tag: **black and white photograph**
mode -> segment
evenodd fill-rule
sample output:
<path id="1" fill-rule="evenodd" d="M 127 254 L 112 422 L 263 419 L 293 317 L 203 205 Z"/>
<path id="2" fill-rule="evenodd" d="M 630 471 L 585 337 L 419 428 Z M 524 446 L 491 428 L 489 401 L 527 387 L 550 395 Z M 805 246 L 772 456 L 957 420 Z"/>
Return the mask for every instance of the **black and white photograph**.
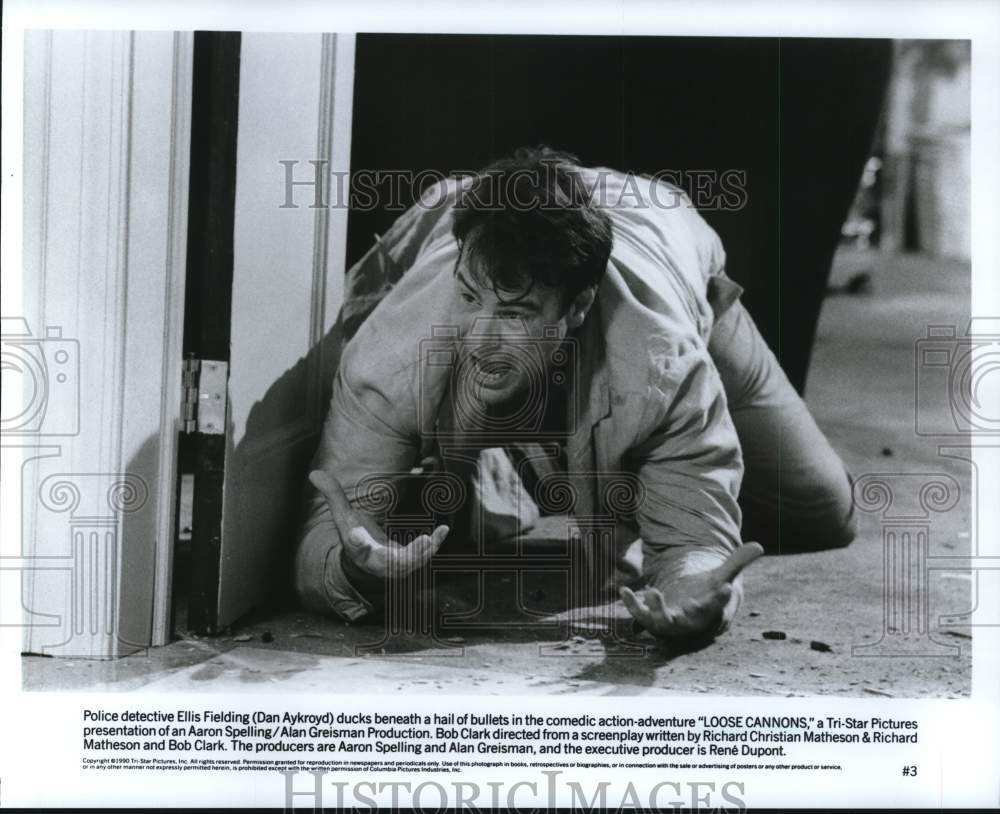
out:
<path id="1" fill-rule="evenodd" d="M 550 755 L 628 755 L 715 771 L 758 770 L 743 782 L 648 803 L 744 807 L 769 770 L 805 768 L 836 786 L 838 771 L 886 760 L 892 779 L 938 799 L 931 763 L 889 757 L 897 745 L 930 760 L 934 732 L 916 703 L 971 704 L 997 660 L 975 644 L 1000 624 L 993 498 L 1000 320 L 973 276 L 974 239 L 993 240 L 994 212 L 972 208 L 982 145 L 973 124 L 973 35 L 811 33 L 703 31 L 678 26 L 582 32 L 569 21 L 509 32 L 502 24 L 414 31 L 284 22 L 267 31 L 230 16 L 225 26 L 31 25 L 5 37 L 4 147 L 16 186 L 4 192 L 3 401 L 3 628 L 18 640 L 13 692 L 35 704 L 87 702 L 72 713 L 73 766 L 109 769 L 114 760 L 225 760 L 310 759 L 355 759 L 428 760 L 431 753 L 509 754 L 537 768 Z M 255 709 L 316 702 L 312 733 Z M 577 737 L 616 744 L 574 753 Z M 172 722 L 159 733 L 120 722 Z"/>
<path id="2" fill-rule="evenodd" d="M 31 32 L 25 106 L 49 149 L 37 161 L 41 197 L 24 227 L 39 242 L 40 326 L 60 330 L 59 290 L 74 272 L 68 304 L 81 321 L 88 310 L 77 291 L 114 287 L 103 266 L 76 269 L 87 222 L 65 223 L 54 208 L 82 206 L 52 187 L 74 184 L 108 145 L 75 141 L 96 77 L 131 59 L 132 80 L 164 81 L 191 49 L 187 223 L 160 219 L 148 241 L 167 249 L 167 226 L 187 233 L 183 278 L 165 291 L 164 267 L 157 268 L 160 322 L 183 294 L 182 381 L 173 395 L 156 385 L 167 348 L 129 337 L 132 304 L 126 296 L 119 376 L 145 380 L 156 410 L 120 405 L 126 425 L 183 409 L 175 438 L 156 431 L 124 459 L 122 477 L 80 482 L 58 456 L 36 464 L 37 500 L 73 537 L 32 542 L 82 559 L 78 602 L 110 617 L 81 619 L 84 641 L 32 629 L 28 653 L 87 656 L 85 640 L 117 657 L 167 639 L 128 668 L 27 657 L 26 681 L 49 688 L 157 681 L 235 686 L 273 676 L 318 685 L 414 690 L 450 685 L 479 692 L 668 691 L 799 694 L 961 695 L 969 691 L 971 472 L 969 457 L 937 448 L 990 421 L 973 397 L 969 253 L 969 44 L 965 42 L 641 37 L 237 34 L 161 34 Z M 5 333 L 5 351 L 51 370 L 67 335 L 34 337 L 23 322 Z M 166 207 L 177 191 L 163 166 L 161 200 L 131 164 L 118 207 Z M 58 613 L 65 574 L 36 574 L 32 613 Z M 105 520 L 115 534 L 75 528 L 82 501 L 123 498 Z M 144 101 L 106 76 L 100 102 L 134 118 Z M 88 393 L 87 373 L 114 384 L 80 348 L 68 385 Z M 79 402 L 79 437 L 97 435 L 105 405 Z M 171 540 L 155 538 L 158 502 L 178 503 Z M 166 159 L 179 122 L 140 136 Z M 152 631 L 159 578 L 171 599 L 162 630 Z M 45 435 L 45 406 L 26 405 L 24 428 Z M 176 450 L 175 479 L 157 482 L 167 446 Z M 379 662 L 344 674 L 336 660 L 362 655 Z M 117 274 L 147 265 L 139 240 Z M 57 401 L 59 382 L 45 382 L 34 398 Z M 54 171 L 57 158 L 76 163 L 77 177 Z M 82 109 L 56 104 L 63 94 L 85 100 Z M 116 566 L 103 541 L 121 547 Z"/>

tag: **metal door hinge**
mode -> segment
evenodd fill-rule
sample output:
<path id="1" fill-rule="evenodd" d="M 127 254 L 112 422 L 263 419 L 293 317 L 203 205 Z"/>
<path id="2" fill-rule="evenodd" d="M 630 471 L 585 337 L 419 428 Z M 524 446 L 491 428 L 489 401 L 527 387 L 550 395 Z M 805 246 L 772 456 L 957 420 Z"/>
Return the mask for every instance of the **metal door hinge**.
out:
<path id="1" fill-rule="evenodd" d="M 224 434 L 226 425 L 228 369 L 228 363 L 220 361 L 189 358 L 183 361 L 182 376 L 182 432 L 215 435 Z"/>

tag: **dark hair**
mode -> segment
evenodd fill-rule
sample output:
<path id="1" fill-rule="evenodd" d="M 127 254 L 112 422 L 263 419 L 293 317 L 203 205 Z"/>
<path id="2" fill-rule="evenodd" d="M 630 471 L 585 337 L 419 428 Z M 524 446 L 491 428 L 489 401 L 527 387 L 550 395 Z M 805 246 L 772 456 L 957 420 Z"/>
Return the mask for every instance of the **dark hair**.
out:
<path id="1" fill-rule="evenodd" d="M 600 282 L 611 253 L 612 233 L 609 217 L 590 202 L 590 193 L 578 171 L 578 161 L 574 156 L 544 147 L 518 149 L 513 156 L 490 163 L 459 192 L 455 205 L 452 231 L 460 246 L 459 260 L 465 255 L 471 275 L 478 284 L 491 287 L 499 298 L 511 302 L 525 297 L 536 283 L 562 290 L 565 306 L 581 291 Z"/>

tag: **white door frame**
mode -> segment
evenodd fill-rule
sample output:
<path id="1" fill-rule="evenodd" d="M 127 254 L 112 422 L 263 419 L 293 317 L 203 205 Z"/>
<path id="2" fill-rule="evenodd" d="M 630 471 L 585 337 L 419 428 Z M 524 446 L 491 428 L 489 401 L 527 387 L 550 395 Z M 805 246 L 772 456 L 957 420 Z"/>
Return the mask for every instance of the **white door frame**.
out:
<path id="1" fill-rule="evenodd" d="M 185 273 L 193 34 L 181 32 L 28 31 L 24 39 L 24 136 L 23 183 L 23 309 L 17 313 L 5 303 L 5 315 L 24 319 L 33 339 L 4 341 L 42 363 L 47 389 L 38 426 L 5 427 L 4 447 L 21 446 L 26 463 L 19 465 L 21 548 L 24 569 L 25 651 L 53 655 L 100 658 L 121 656 L 168 640 L 174 525 Z"/>
<path id="2" fill-rule="evenodd" d="M 291 559 L 295 531 L 289 527 L 300 507 L 306 471 L 298 471 L 315 450 L 325 412 L 323 378 L 333 362 L 323 341 L 337 321 L 344 289 L 348 209 L 339 192 L 350 166 L 355 44 L 354 34 L 245 32 L 241 37 L 238 146 L 237 152 L 227 434 L 217 604 L 209 616 L 215 629 L 222 629 L 268 599 L 275 590 L 275 564 Z M 286 208 L 289 176 L 306 183 L 292 196 L 296 205 Z M 323 205 L 314 207 L 316 180 L 325 193 Z M 291 173 L 283 161 L 294 161 Z"/>

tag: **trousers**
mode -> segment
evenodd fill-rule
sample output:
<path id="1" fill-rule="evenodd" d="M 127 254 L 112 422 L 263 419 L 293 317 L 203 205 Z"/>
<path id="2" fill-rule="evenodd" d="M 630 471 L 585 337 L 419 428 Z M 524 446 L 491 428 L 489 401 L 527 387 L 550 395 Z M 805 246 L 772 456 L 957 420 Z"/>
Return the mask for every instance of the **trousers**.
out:
<path id="1" fill-rule="evenodd" d="M 841 547 L 851 542 L 857 533 L 852 492 L 852 477 L 790 382 L 742 303 L 738 300 L 717 319 L 709 338 L 708 348 L 721 379 L 743 453 L 745 467 L 739 502 L 743 514 L 742 539 L 759 541 L 768 553 L 794 553 Z"/>

